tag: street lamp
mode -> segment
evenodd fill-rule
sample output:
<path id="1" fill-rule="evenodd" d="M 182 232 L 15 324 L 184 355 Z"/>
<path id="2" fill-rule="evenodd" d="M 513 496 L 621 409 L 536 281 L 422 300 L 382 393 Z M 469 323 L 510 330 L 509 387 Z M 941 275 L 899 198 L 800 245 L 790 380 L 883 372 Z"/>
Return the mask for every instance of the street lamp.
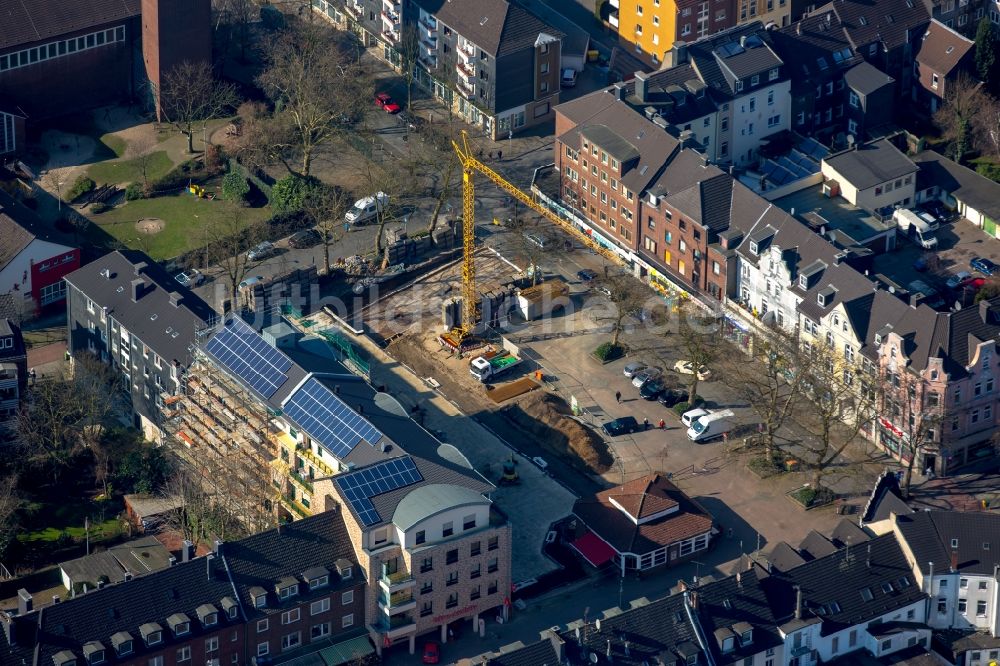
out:
<path id="1" fill-rule="evenodd" d="M 60 181 L 56 178 L 55 183 L 57 191 L 57 205 L 58 211 L 61 215 L 61 206 L 62 202 L 61 195 L 61 185 L 64 184 L 64 181 Z"/>

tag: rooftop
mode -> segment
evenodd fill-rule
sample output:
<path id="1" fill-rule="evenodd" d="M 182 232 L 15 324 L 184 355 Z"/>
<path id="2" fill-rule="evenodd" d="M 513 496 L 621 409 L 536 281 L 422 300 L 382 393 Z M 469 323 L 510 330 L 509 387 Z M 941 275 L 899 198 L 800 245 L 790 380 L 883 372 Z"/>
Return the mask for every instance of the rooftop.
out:
<path id="1" fill-rule="evenodd" d="M 533 46 L 539 38 L 557 40 L 564 36 L 561 31 L 545 22 L 521 6 L 504 0 L 479 0 L 475 2 L 451 2 L 447 0 L 418 0 L 418 4 L 426 11 L 486 52 L 495 57 L 501 57 Z"/>
<path id="2" fill-rule="evenodd" d="M 945 573 L 950 569 L 953 552 L 957 558 L 957 570 L 963 573 L 993 576 L 995 565 L 1000 565 L 1000 515 L 983 512 L 968 512 L 931 510 L 897 516 L 898 529 L 914 556 L 917 565 L 924 574 L 929 574 L 931 563 L 936 572 Z"/>
<path id="3" fill-rule="evenodd" d="M 197 340 L 197 335 L 215 316 L 214 311 L 199 297 L 178 283 L 148 256 L 138 251 L 126 250 L 112 252 L 66 276 L 66 281 L 76 287 L 92 300 L 98 309 L 103 308 L 129 332 L 144 343 L 167 363 L 177 363 L 186 368 L 191 358 L 190 346 Z M 140 287 L 138 300 L 133 300 L 133 287 Z"/>
<path id="4" fill-rule="evenodd" d="M 975 45 L 974 41 L 963 36 L 936 19 L 931 19 L 915 57 L 917 63 L 928 68 L 933 72 L 945 76 L 950 75 Z"/>
<path id="5" fill-rule="evenodd" d="M 940 188 L 962 202 L 994 219 L 1000 219 L 1000 184 L 989 179 L 966 167 L 960 165 L 936 152 L 927 150 L 915 155 L 914 161 L 919 170 L 918 175 L 918 190 L 933 186 Z"/>
<path id="6" fill-rule="evenodd" d="M 844 77 L 846 85 L 860 95 L 868 95 L 874 92 L 894 83 L 895 79 L 875 67 L 866 61 L 862 61 L 845 72 Z"/>
<path id="7" fill-rule="evenodd" d="M 49 0 L 35 0 L 31 2 L 22 2 L 18 0 L 0 0 L 0 15 L 3 19 L 0 23 L 0 50 L 39 41 L 140 15 L 140 0 L 76 0 L 70 3 L 60 3 Z"/>
<path id="8" fill-rule="evenodd" d="M 876 141 L 861 145 L 826 158 L 823 161 L 859 190 L 865 190 L 875 186 L 916 172 L 917 168 L 913 162 L 886 139 L 881 139 Z"/>
<path id="9" fill-rule="evenodd" d="M 811 186 L 774 200 L 775 205 L 791 213 L 791 212 L 815 232 L 829 234 L 833 232 L 838 245 L 845 246 L 862 245 L 866 244 L 887 231 L 896 228 L 892 220 L 882 221 L 865 211 L 853 205 L 842 197 L 827 197 L 820 186 Z"/>

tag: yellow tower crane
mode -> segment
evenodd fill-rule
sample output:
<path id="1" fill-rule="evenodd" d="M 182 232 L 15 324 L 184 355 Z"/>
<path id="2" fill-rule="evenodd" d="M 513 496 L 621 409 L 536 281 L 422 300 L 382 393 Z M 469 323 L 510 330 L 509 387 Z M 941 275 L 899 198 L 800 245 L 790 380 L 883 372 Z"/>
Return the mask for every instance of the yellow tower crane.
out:
<path id="1" fill-rule="evenodd" d="M 497 172 L 475 157 L 468 143 L 467 133 L 463 129 L 461 145 L 452 140 L 453 148 L 462 166 L 463 174 L 463 261 L 462 276 L 463 320 L 455 332 L 460 338 L 464 338 L 473 332 L 479 320 L 478 296 L 475 277 L 475 188 L 474 177 L 477 172 L 483 175 L 503 190 L 528 207 L 563 229 L 587 246 L 613 261 L 620 262 L 619 257 L 568 222 L 537 202 L 531 195 L 525 193 Z"/>

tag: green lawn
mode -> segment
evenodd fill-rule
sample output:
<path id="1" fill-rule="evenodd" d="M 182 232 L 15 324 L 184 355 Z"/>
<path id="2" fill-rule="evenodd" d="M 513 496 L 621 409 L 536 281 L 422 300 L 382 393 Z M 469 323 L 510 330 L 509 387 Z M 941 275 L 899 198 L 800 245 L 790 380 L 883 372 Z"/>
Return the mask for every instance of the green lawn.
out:
<path id="1" fill-rule="evenodd" d="M 139 157 L 127 160 L 117 159 L 96 163 L 89 167 L 88 172 L 89 177 L 99 185 L 111 183 L 116 184 L 138 182 L 142 180 Z M 165 151 L 157 151 L 149 154 L 147 166 L 147 178 L 152 182 L 164 175 L 174 166 Z M 118 138 L 112 136 L 108 136 L 104 138 Z"/>
<path id="2" fill-rule="evenodd" d="M 113 134 L 109 133 L 100 137 L 99 142 L 112 152 L 117 157 L 122 157 L 127 149 L 127 142 L 123 139 Z"/>
<path id="3" fill-rule="evenodd" d="M 81 540 L 86 537 L 85 520 L 90 519 L 90 537 L 92 541 L 116 537 L 120 532 L 120 526 L 116 515 L 122 508 L 120 502 L 109 502 L 102 506 L 97 503 L 81 499 L 75 499 L 65 502 L 32 506 L 31 516 L 26 522 L 24 531 L 17 536 L 19 540 L 26 543 L 37 542 L 56 542 L 65 531 L 74 539 Z"/>
<path id="4" fill-rule="evenodd" d="M 101 214 L 91 216 L 91 221 L 102 230 L 130 248 L 142 250 L 158 261 L 170 259 L 184 252 L 205 244 L 204 225 L 211 224 L 215 216 L 223 214 L 225 204 L 221 199 L 213 200 L 199 199 L 185 192 L 177 195 L 132 201 Z M 161 232 L 151 235 L 140 234 L 134 225 L 139 219 L 156 217 L 165 221 L 165 227 Z M 248 222 L 262 221 L 270 216 L 269 208 L 248 208 L 243 210 Z"/>

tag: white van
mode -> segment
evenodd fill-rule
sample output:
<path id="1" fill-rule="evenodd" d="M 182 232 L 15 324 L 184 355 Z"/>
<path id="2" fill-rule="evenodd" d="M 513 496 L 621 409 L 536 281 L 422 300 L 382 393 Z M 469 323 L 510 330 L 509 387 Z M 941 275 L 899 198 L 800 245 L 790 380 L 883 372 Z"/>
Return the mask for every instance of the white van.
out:
<path id="1" fill-rule="evenodd" d="M 731 410 L 721 410 L 700 417 L 693 421 L 687 432 L 687 436 L 691 441 L 698 442 L 707 441 L 719 437 L 730 430 L 734 423 L 735 413 Z"/>
<path id="2" fill-rule="evenodd" d="M 893 218 L 896 222 L 898 228 L 902 231 L 912 240 L 925 249 L 932 249 L 937 247 L 938 243 L 938 239 L 934 236 L 933 229 L 929 223 L 915 212 L 911 210 L 901 208 L 895 210 L 893 214 Z"/>
<path id="3" fill-rule="evenodd" d="M 355 225 L 361 225 L 375 218 L 379 212 L 385 209 L 389 201 L 389 196 L 383 192 L 379 192 L 374 195 L 363 198 L 357 201 L 354 205 L 345 215 L 345 222 Z"/>

